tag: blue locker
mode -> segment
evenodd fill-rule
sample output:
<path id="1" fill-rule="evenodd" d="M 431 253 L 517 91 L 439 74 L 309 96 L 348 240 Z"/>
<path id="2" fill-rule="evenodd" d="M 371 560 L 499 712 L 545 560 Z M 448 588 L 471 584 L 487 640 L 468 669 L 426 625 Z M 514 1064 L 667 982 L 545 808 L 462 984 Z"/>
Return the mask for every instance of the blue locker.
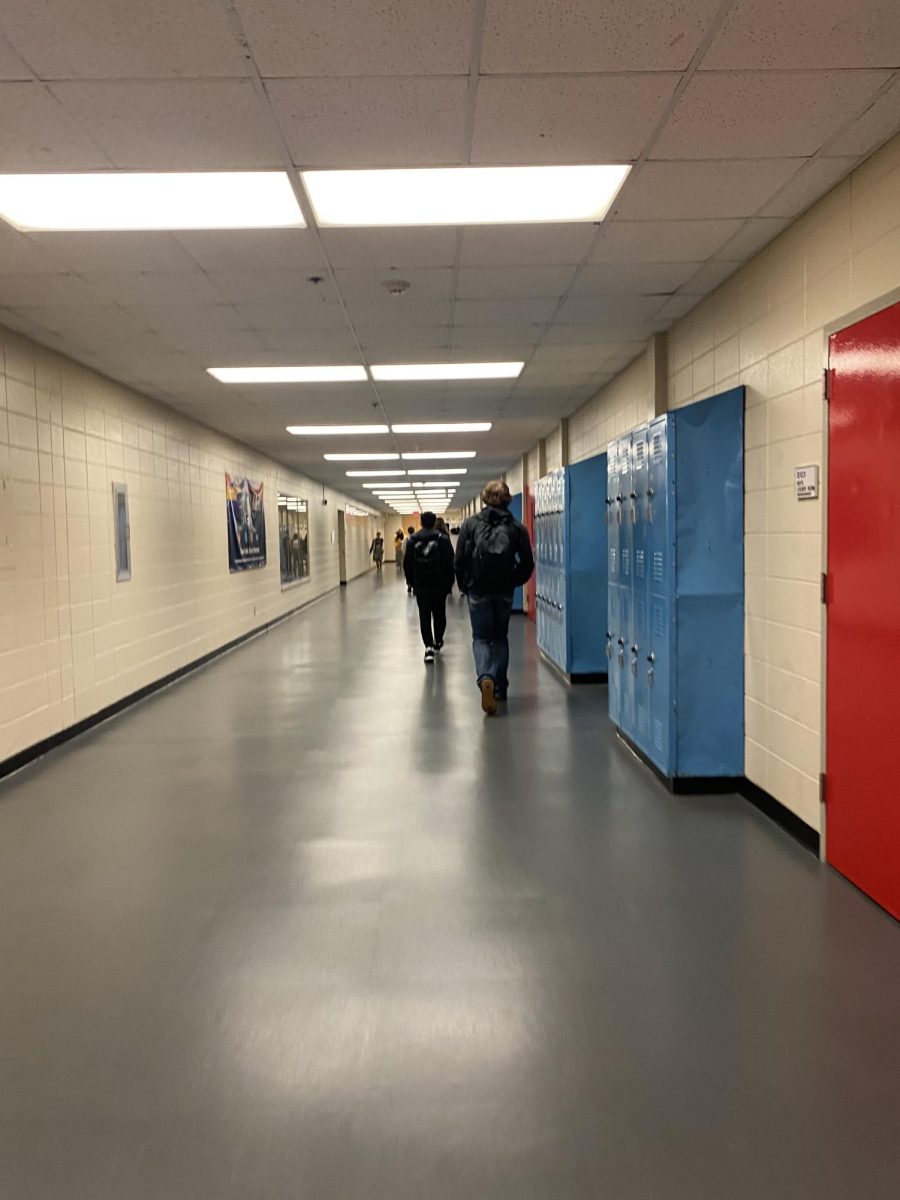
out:
<path id="1" fill-rule="evenodd" d="M 618 724 L 621 718 L 621 687 L 620 668 L 618 656 L 621 625 L 621 584 L 619 568 L 619 554 L 620 526 L 617 499 L 620 493 L 619 462 L 619 443 L 613 443 L 609 446 L 606 509 L 607 541 L 608 613 L 606 640 L 606 651 L 608 666 L 609 706 L 611 720 Z"/>
<path id="2" fill-rule="evenodd" d="M 538 482 L 535 521 L 536 544 L 538 643 L 544 655 L 568 677 L 604 675 L 607 671 L 606 628 L 608 610 L 606 497 L 608 473 L 606 454 L 554 471 Z"/>
<path id="3" fill-rule="evenodd" d="M 743 753 L 743 387 L 658 418 L 630 434 L 630 470 L 627 475 L 620 467 L 625 438 L 616 443 L 617 469 L 609 474 L 609 491 L 628 518 L 619 527 L 621 568 L 616 596 L 610 589 L 609 628 L 619 687 L 610 686 L 610 717 L 627 737 L 668 778 L 740 777 L 744 774 Z"/>
<path id="4" fill-rule="evenodd" d="M 511 496 L 509 507 L 509 511 L 517 521 L 523 522 L 523 497 L 522 493 L 517 493 Z M 512 613 L 524 613 L 524 588 L 517 588 L 514 593 Z"/>

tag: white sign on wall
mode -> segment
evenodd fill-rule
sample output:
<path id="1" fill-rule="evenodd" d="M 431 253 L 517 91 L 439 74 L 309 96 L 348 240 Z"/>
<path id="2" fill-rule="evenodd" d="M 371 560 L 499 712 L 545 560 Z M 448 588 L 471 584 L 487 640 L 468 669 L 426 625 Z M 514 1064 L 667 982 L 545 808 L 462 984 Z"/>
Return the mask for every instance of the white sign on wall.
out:
<path id="1" fill-rule="evenodd" d="M 795 492 L 797 500 L 819 499 L 819 469 L 818 465 L 795 466 Z"/>

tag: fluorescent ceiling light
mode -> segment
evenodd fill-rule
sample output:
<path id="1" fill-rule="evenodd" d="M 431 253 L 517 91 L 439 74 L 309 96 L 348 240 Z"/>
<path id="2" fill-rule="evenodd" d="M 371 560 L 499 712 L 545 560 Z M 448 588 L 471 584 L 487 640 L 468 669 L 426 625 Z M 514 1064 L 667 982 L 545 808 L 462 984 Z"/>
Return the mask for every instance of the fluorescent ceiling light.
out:
<path id="1" fill-rule="evenodd" d="M 397 461 L 401 456 L 395 452 L 379 452 L 377 453 L 333 453 L 323 455 L 324 460 L 336 462 L 345 461 Z"/>
<path id="2" fill-rule="evenodd" d="M 353 477 L 370 479 L 376 477 L 399 476 L 404 476 L 409 473 L 402 469 L 395 470 L 391 469 L 376 469 L 374 470 L 349 470 L 345 472 L 347 477 Z"/>
<path id="3" fill-rule="evenodd" d="M 455 491 L 457 485 L 455 480 L 445 484 L 441 481 L 423 481 L 425 480 L 413 484 L 414 487 L 423 488 L 435 488 L 440 487 L 447 491 Z"/>
<path id="4" fill-rule="evenodd" d="M 286 431 L 295 436 L 344 435 L 366 435 L 385 434 L 389 432 L 388 425 L 322 425 L 320 426 L 287 426 Z"/>
<path id="5" fill-rule="evenodd" d="M 61 231 L 170 230 L 302 227 L 305 223 L 286 173 L 274 172 L 140 172 L 98 172 L 83 174 L 0 174 L 0 216 L 21 231 Z"/>
<path id="6" fill-rule="evenodd" d="M 602 221 L 631 168 L 626 165 L 584 165 L 580 166 L 474 167 L 407 169 L 306 171 L 301 173 L 320 226 L 395 226 Z"/>
<path id="7" fill-rule="evenodd" d="M 459 475 L 466 474 L 469 469 L 462 467 L 418 467 L 414 470 L 408 470 L 406 474 L 412 476 L 414 475 L 423 476 L 427 474 L 436 474 Z M 447 481 L 450 482 L 459 482 L 457 481 Z"/>
<path id="8" fill-rule="evenodd" d="M 350 365 L 324 366 L 283 366 L 213 367 L 207 368 L 208 372 L 221 382 L 234 384 L 247 383 L 314 383 L 337 382 L 367 382 L 365 367 Z"/>
<path id="9" fill-rule="evenodd" d="M 402 459 L 408 461 L 417 460 L 440 459 L 467 459 L 476 457 L 476 451 L 442 451 L 438 452 L 410 452 L 402 454 Z"/>
<path id="10" fill-rule="evenodd" d="M 477 362 L 473 363 L 400 364 L 380 364 L 370 366 L 372 377 L 379 381 L 435 381 L 503 379 L 519 377 L 525 362 Z"/>
<path id="11" fill-rule="evenodd" d="M 391 431 L 396 434 L 488 432 L 492 429 L 492 422 L 462 422 L 460 423 L 441 423 L 401 424 L 391 425 Z"/>

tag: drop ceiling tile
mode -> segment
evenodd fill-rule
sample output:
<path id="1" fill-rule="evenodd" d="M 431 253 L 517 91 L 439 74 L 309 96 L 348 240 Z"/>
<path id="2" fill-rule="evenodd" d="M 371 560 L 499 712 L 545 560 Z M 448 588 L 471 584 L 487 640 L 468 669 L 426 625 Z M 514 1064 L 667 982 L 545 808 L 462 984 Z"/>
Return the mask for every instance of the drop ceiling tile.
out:
<path id="1" fill-rule="evenodd" d="M 528 356 L 518 352 L 522 348 L 536 345 L 547 327 L 546 323 L 527 323 L 498 326 L 492 325 L 461 323 L 457 315 L 452 332 L 453 345 L 460 348 L 465 357 L 471 348 L 473 361 L 495 359 L 502 361 L 516 361 Z"/>
<path id="2" fill-rule="evenodd" d="M 753 215 L 792 176 L 803 160 L 788 158 L 687 162 L 647 162 L 632 180 L 627 181 L 617 215 L 625 220 L 733 218 Z"/>
<path id="3" fill-rule="evenodd" d="M 214 305 L 151 305 L 123 306 L 124 310 L 136 320 L 159 332 L 186 330 L 237 330 L 246 328 L 246 322 L 236 309 L 226 304 Z"/>
<path id="4" fill-rule="evenodd" d="M 480 80 L 477 99 L 471 161 L 475 163 L 527 165 L 531 164 L 629 161 L 638 156 L 670 100 L 679 77 L 662 73 L 658 74 L 558 77 L 490 77 Z"/>
<path id="5" fill-rule="evenodd" d="M 242 303 L 237 306 L 249 326 L 265 334 L 274 334 L 286 331 L 297 333 L 303 330 L 311 331 L 344 331 L 346 327 L 346 318 L 337 302 L 330 303 L 326 301 L 306 306 L 299 312 L 295 306 L 279 303 Z"/>
<path id="6" fill-rule="evenodd" d="M 51 251 L 51 247 L 42 245 L 31 236 L 22 234 L 0 223 L 0 275 L 21 275 L 58 274 L 66 270 L 68 264 L 60 257 Z"/>
<path id="7" fill-rule="evenodd" d="M 451 227 L 434 228 L 362 229 L 322 229 L 320 235 L 330 262 L 336 268 L 382 268 L 386 270 L 402 262 L 408 267 L 451 267 L 455 261 L 457 230 Z"/>
<path id="8" fill-rule="evenodd" d="M 723 245 L 714 257 L 718 259 L 746 261 L 755 254 L 786 228 L 789 223 L 789 218 L 749 218 L 740 227 L 740 231 Z"/>
<path id="9" fill-rule="evenodd" d="M 450 318 L 450 300 L 426 299 L 419 301 L 412 297 L 391 298 L 385 294 L 384 299 L 351 301 L 346 305 L 351 319 L 356 327 L 377 327 L 382 326 L 406 328 L 446 325 Z"/>
<path id="10" fill-rule="evenodd" d="M 580 263 L 588 252 L 597 234 L 597 228 L 591 224 L 554 224 L 541 225 L 473 227 L 462 230 L 461 266 L 505 266 L 574 265 Z"/>
<path id="11" fill-rule="evenodd" d="M 691 60 L 718 5 L 717 0 L 692 0 L 691 5 L 674 5 L 664 0 L 638 0 L 626 6 L 615 0 L 570 0 L 563 9 L 557 0 L 488 0 L 480 65 L 482 73 L 660 71 L 682 71 Z"/>
<path id="12" fill-rule="evenodd" d="M 80 170 L 96 169 L 109 166 L 109 161 L 87 132 L 82 130 L 57 101 L 39 83 L 0 83 L 0 151 L 2 155 L 2 170 L 10 172 Z"/>
<path id="13" fill-rule="evenodd" d="M 171 233 L 163 232 L 72 232 L 34 233 L 27 235 L 41 250 L 58 257 L 72 270 L 80 273 L 101 272 L 120 272 L 124 273 L 146 271 L 171 272 L 196 270 L 196 265 Z"/>
<path id="14" fill-rule="evenodd" d="M 40 2 L 5 5 L 2 32 L 42 79 L 98 79 L 246 75 L 246 53 L 230 28 L 225 8 L 216 0 L 156 0 L 151 4 L 122 4 L 114 0 L 44 0 Z"/>
<path id="15" fill-rule="evenodd" d="M 590 263 L 673 263 L 702 261 L 714 252 L 741 228 L 741 220 L 709 220 L 627 221 L 615 219 L 603 226 L 591 252 Z"/>
<path id="16" fill-rule="evenodd" d="M 263 77 L 464 74 L 468 71 L 474 7 L 474 0 L 418 0 L 414 3 L 385 2 L 374 5 L 370 0 L 344 0 L 337 6 L 307 4 L 299 14 L 296 0 L 240 0 L 238 7 L 253 55 Z"/>
<path id="17" fill-rule="evenodd" d="M 185 252 L 205 271 L 226 273 L 279 271 L 294 268 L 309 268 L 308 274 L 322 274 L 323 261 L 313 234 L 309 229 L 271 229 L 267 230 L 191 231 L 178 233 L 177 240 Z"/>
<path id="18" fill-rule="evenodd" d="M 573 266 L 550 266 L 478 267 L 462 267 L 459 272 L 457 290 L 457 299 L 505 299 L 547 297 L 559 298 L 572 282 L 575 270 Z"/>
<path id="19" fill-rule="evenodd" d="M 295 163 L 302 167 L 406 167 L 466 162 L 466 77 L 450 78 L 427 78 L 297 79 L 269 81 L 266 86 L 273 107 Z"/>
<path id="20" fill-rule="evenodd" d="M 449 301 L 452 294 L 453 273 L 450 267 L 434 268 L 410 268 L 400 265 L 394 269 L 340 269 L 336 271 L 337 284 L 347 303 L 379 306 L 385 303 L 409 306 L 423 301 L 436 300 Z M 401 296 L 391 296 L 384 284 L 388 282 L 395 283 L 402 280 L 410 284 L 409 291 Z"/>
<path id="21" fill-rule="evenodd" d="M 322 306 L 336 305 L 337 299 L 330 281 L 325 277 L 316 285 L 309 281 L 307 269 L 299 270 L 269 270 L 230 272 L 211 272 L 208 280 L 222 298 L 232 303 L 245 305 L 252 304 L 266 305 L 277 304 L 292 305 L 292 311 L 298 316 L 310 309 L 317 313 Z"/>
<path id="22" fill-rule="evenodd" d="M 33 74 L 5 38 L 0 38 L 0 81 L 29 81 L 33 78 Z"/>
<path id="23" fill-rule="evenodd" d="M 557 366 L 566 371 L 584 370 L 583 371 L 599 370 L 616 351 L 616 343 L 595 344 L 585 343 L 571 345 L 543 344 L 536 349 L 529 363 L 529 369 L 546 368 L 552 369 Z"/>
<path id="24" fill-rule="evenodd" d="M 815 72 L 695 73 L 653 148 L 653 159 L 771 158 L 775 156 L 806 157 L 815 154 L 845 123 L 849 117 L 866 106 L 890 75 L 882 71 L 819 71 Z"/>
<path id="25" fill-rule="evenodd" d="M 76 305 L 47 305 L 19 308 L 25 318 L 44 328 L 69 337 L 74 341 L 92 349 L 105 347 L 109 349 L 109 343 L 127 339 L 130 348 L 134 348 L 144 341 L 158 347 L 159 343 L 154 333 L 143 323 L 116 307 L 84 307 Z"/>
<path id="26" fill-rule="evenodd" d="M 720 260 L 706 263 L 688 280 L 680 290 L 683 295 L 704 296 L 716 289 L 738 270 L 741 264 L 739 261 Z"/>
<path id="27" fill-rule="evenodd" d="M 345 328 L 313 329 L 298 325 L 292 329 L 263 329 L 259 332 L 268 353 L 276 357 L 265 360 L 273 364 L 286 362 L 310 365 L 316 365 L 326 362 L 352 363 L 359 360 L 358 349 L 350 332 Z"/>
<path id="28" fill-rule="evenodd" d="M 78 82 L 54 84 L 54 92 L 66 109 L 94 139 L 117 167 L 128 169 L 188 170 L 281 168 L 283 164 L 280 149 L 264 109 L 248 80 L 169 81 L 96 83 Z"/>
<path id="29" fill-rule="evenodd" d="M 700 301 L 700 297 L 693 295 L 677 295 L 670 298 L 654 317 L 658 329 L 662 331 L 667 329 L 676 321 L 693 309 Z"/>
<path id="30" fill-rule="evenodd" d="M 778 0 L 738 0 L 703 60 L 703 69 L 804 69 L 892 67 L 900 63 L 900 28 L 895 5 L 884 0 L 858 0 L 850 6 L 843 0 L 793 0 L 789 6 Z"/>
<path id="31" fill-rule="evenodd" d="M 572 290 L 572 295 L 581 296 L 643 295 L 675 292 L 698 268 L 700 262 L 656 263 L 618 263 L 590 264 L 583 268 Z"/>
<path id="32" fill-rule="evenodd" d="M 846 130 L 827 145 L 827 154 L 836 156 L 867 155 L 871 153 L 900 130 L 900 79 L 885 92 Z"/>
<path id="33" fill-rule="evenodd" d="M 223 298 L 211 284 L 203 272 L 195 272 L 87 273 L 82 276 L 85 283 L 110 303 L 126 305 L 163 305 L 212 304 L 221 303 Z"/>
<path id="34" fill-rule="evenodd" d="M 109 307 L 111 301 L 70 273 L 53 275 L 0 275 L 0 305 L 11 307 L 62 306 L 70 305 L 79 308 Z"/>
<path id="35" fill-rule="evenodd" d="M 245 365 L 249 360 L 259 365 L 282 365 L 283 359 L 267 350 L 264 339 L 260 333 L 252 330 L 169 330 L 164 337 L 165 343 L 178 351 L 193 356 L 205 365 Z"/>
<path id="36" fill-rule="evenodd" d="M 454 307 L 454 321 L 461 325 L 481 324 L 487 327 L 509 325 L 519 326 L 526 324 L 540 325 L 549 321 L 553 316 L 557 303 L 556 297 L 534 299 L 508 300 L 457 300 Z"/>
<path id="37" fill-rule="evenodd" d="M 817 158 L 805 164 L 777 195 L 761 208 L 759 216 L 778 217 L 788 217 L 797 216 L 838 183 L 858 164 L 855 157 Z"/>
<path id="38" fill-rule="evenodd" d="M 642 321 L 648 319 L 661 305 L 664 299 L 657 296 L 634 295 L 613 297 L 607 296 L 581 296 L 572 295 L 564 301 L 557 317 L 557 322 L 577 324 L 595 322 L 604 327 L 620 329 L 632 321 Z"/>

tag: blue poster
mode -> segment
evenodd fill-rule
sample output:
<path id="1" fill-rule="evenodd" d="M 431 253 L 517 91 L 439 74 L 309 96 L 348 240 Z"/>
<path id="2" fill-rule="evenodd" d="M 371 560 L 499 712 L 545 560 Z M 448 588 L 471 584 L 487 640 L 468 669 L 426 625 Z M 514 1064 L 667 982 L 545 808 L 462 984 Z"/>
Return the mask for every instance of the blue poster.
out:
<path id="1" fill-rule="evenodd" d="M 266 563 L 266 540 L 262 482 L 255 484 L 245 478 L 235 478 L 226 473 L 226 498 L 228 533 L 229 567 L 231 572 L 264 567 Z"/>

